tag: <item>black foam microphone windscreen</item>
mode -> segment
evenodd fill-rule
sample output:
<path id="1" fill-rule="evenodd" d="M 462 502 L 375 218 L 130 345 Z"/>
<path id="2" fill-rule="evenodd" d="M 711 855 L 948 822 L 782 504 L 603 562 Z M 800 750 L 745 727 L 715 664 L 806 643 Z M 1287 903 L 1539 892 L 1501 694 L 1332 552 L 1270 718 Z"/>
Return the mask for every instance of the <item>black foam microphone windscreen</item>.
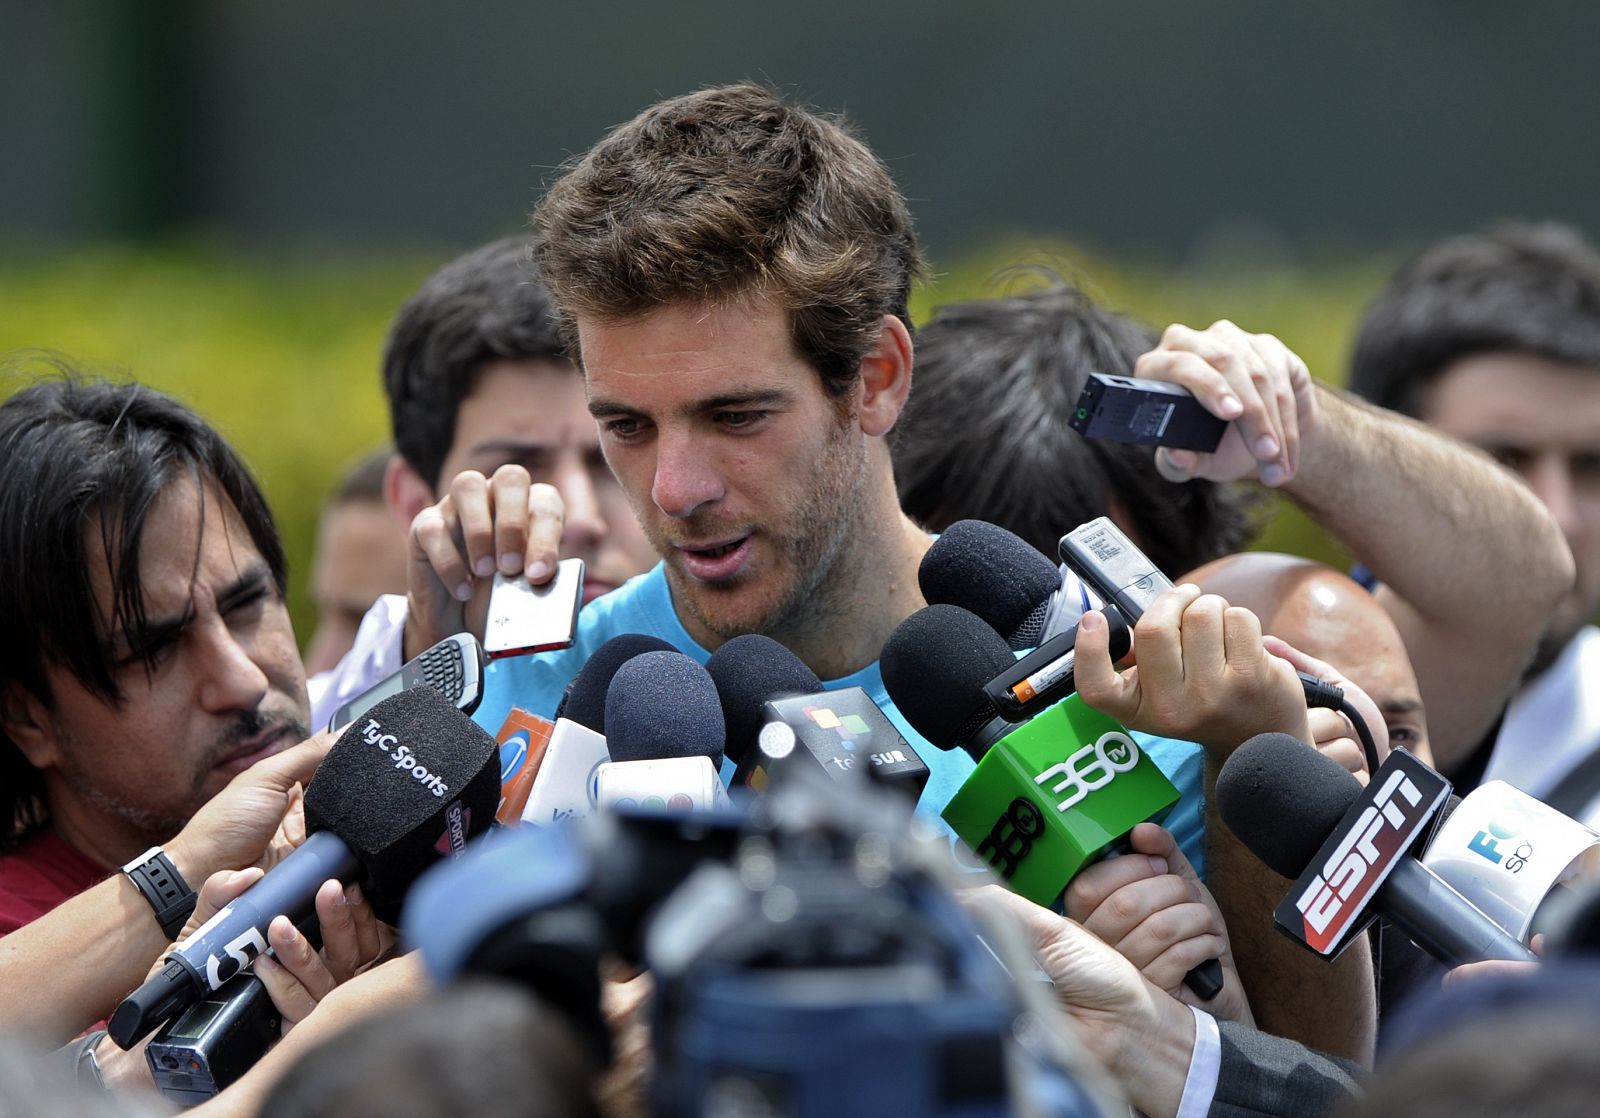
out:
<path id="1" fill-rule="evenodd" d="M 760 634 L 745 634 L 728 640 L 714 652 L 706 666 L 716 688 L 724 718 L 727 756 L 737 764 L 742 762 L 755 743 L 766 718 L 764 704 L 776 699 L 823 692 L 824 687 L 814 672 L 790 650 L 771 638 Z"/>
<path id="2" fill-rule="evenodd" d="M 923 557 L 918 572 L 919 585 L 927 603 L 958 605 L 981 617 L 1000 633 L 1013 649 L 1031 648 L 1038 643 L 1052 596 L 1061 586 L 1061 574 L 1056 564 L 1025 541 L 1002 527 L 978 520 L 962 520 L 945 529 Z"/>
<path id="3" fill-rule="evenodd" d="M 659 759 L 688 756 L 707 756 L 719 767 L 723 758 L 725 731 L 721 706 L 714 683 L 705 668 L 690 657 L 675 651 L 655 651 L 636 656 L 621 665 L 611 682 L 606 701 L 607 746 L 612 762 Z"/>
<path id="4" fill-rule="evenodd" d="M 887 691 L 906 720 L 931 743 L 943 749 L 957 748 L 972 732 L 997 715 L 984 692 L 984 684 L 1016 664 L 1010 648 L 993 627 L 971 612 L 955 605 L 935 604 L 913 613 L 892 632 L 881 653 L 880 668 Z"/>
<path id="5" fill-rule="evenodd" d="M 669 643 L 655 636 L 637 633 L 623 633 L 608 639 L 594 651 L 567 686 L 554 716 L 576 722 L 604 736 L 606 732 L 605 713 L 607 693 L 617 671 L 626 661 L 644 653 L 658 651 L 675 651 Z"/>
<path id="6" fill-rule="evenodd" d="M 1282 876 L 1293 880 L 1302 873 L 1360 795 L 1362 786 L 1347 770 L 1312 747 L 1285 733 L 1266 733 L 1246 741 L 1227 760 L 1218 775 L 1215 791 L 1218 811 L 1225 824 L 1258 859 Z"/>
<path id="7" fill-rule="evenodd" d="M 493 738 L 433 689 L 421 687 L 403 691 L 380 702 L 345 730 L 316 771 L 305 790 L 304 809 L 308 833 L 328 829 L 344 841 L 362 867 L 361 884 L 381 919 L 393 922 L 408 885 L 441 854 L 457 850 L 468 835 L 486 829 L 496 810 L 500 789 L 498 749 Z"/>

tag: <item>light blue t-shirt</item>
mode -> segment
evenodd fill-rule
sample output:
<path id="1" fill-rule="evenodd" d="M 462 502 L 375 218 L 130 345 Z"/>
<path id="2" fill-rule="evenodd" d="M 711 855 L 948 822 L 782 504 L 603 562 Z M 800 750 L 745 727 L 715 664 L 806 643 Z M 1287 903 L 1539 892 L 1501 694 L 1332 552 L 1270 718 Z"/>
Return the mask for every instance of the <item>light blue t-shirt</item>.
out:
<path id="1" fill-rule="evenodd" d="M 674 608 L 663 565 L 658 563 L 652 570 L 588 604 L 580 612 L 574 645 L 556 652 L 491 661 L 485 671 L 485 694 L 473 718 L 491 734 L 497 732 L 513 705 L 548 718 L 553 715 L 565 687 L 591 655 L 607 640 L 624 633 L 644 633 L 661 639 L 703 664 L 711 657 L 685 630 Z M 930 776 L 917 805 L 917 814 L 947 833 L 952 833 L 939 814 L 976 765 L 963 749 L 943 750 L 926 741 L 906 722 L 886 692 L 876 661 L 860 671 L 824 684 L 827 689 L 861 687 L 881 709 L 927 764 Z M 1164 823 L 1204 879 L 1203 762 L 1200 747 L 1193 743 L 1135 733 L 1137 741 L 1183 796 Z"/>

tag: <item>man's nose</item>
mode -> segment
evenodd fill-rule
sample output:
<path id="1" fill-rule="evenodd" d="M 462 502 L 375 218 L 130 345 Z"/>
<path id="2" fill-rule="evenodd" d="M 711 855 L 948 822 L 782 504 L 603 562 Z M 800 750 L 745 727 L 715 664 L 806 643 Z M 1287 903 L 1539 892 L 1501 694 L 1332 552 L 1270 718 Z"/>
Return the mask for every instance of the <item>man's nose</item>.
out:
<path id="1" fill-rule="evenodd" d="M 250 649 L 220 617 L 213 617 L 198 630 L 200 667 L 203 674 L 199 690 L 199 701 L 203 709 L 213 713 L 223 713 L 254 709 L 265 699 L 269 688 L 267 676 L 250 654 Z"/>
<path id="2" fill-rule="evenodd" d="M 685 435 L 664 434 L 659 437 L 652 498 L 659 509 L 669 516 L 680 519 L 689 517 L 706 505 L 716 502 L 724 496 L 724 485 L 720 474 L 708 460 L 703 447 Z"/>
<path id="3" fill-rule="evenodd" d="M 1579 527 L 1576 497 L 1570 463 L 1564 454 L 1546 452 L 1538 455 L 1524 471 L 1525 480 L 1535 494 L 1556 519 L 1564 534 L 1570 539 Z"/>

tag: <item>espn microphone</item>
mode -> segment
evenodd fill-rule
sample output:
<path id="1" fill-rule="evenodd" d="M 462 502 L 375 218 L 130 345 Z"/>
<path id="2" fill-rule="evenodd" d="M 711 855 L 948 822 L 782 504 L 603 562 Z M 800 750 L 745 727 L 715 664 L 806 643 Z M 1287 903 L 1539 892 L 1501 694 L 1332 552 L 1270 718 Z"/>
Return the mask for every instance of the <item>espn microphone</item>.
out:
<path id="1" fill-rule="evenodd" d="M 764 794 L 774 761 L 807 760 L 836 780 L 848 780 L 864 774 L 879 783 L 898 789 L 916 801 L 928 781 L 928 767 L 862 687 L 825 689 L 814 673 L 787 648 L 768 637 L 754 634 L 734 638 L 718 649 L 707 666 L 717 686 L 737 763 L 732 786 Z"/>
<path id="2" fill-rule="evenodd" d="M 606 738 L 605 710 L 607 694 L 613 677 L 625 662 L 645 652 L 671 650 L 671 646 L 656 637 L 629 632 L 611 638 L 598 647 L 566 687 L 557 711 L 550 740 L 520 817 L 523 824 L 548 825 L 565 819 L 586 816 L 596 805 L 596 780 L 599 767 L 610 759 Z"/>
<path id="3" fill-rule="evenodd" d="M 345 730 L 316 770 L 303 795 L 307 840 L 168 954 L 162 969 L 119 1004 L 107 1025 L 112 1039 L 124 1049 L 229 980 L 267 949 L 266 928 L 280 914 L 300 925 L 313 911 L 316 892 L 327 879 L 359 883 L 382 921 L 395 922 L 407 889 L 431 862 L 459 853 L 468 837 L 487 829 L 494 816 L 500 790 L 498 750 L 492 738 L 433 689 L 417 687 L 383 700 Z"/>
<path id="4" fill-rule="evenodd" d="M 721 707 L 713 680 L 701 664 L 678 651 L 652 651 L 633 657 L 619 667 L 608 688 L 605 707 L 609 761 L 598 766 L 595 796 L 600 807 L 679 811 L 704 810 L 719 804 L 722 788 L 718 772 L 722 760 L 725 734 Z"/>
<path id="5" fill-rule="evenodd" d="M 1394 750 L 1364 788 L 1344 767 L 1288 734 L 1261 734 L 1245 743 L 1224 763 L 1216 782 L 1217 807 L 1226 825 L 1255 856 L 1280 875 L 1296 880 L 1273 916 L 1280 930 L 1325 958 L 1336 957 L 1380 914 L 1404 932 L 1422 949 L 1448 966 L 1491 959 L 1528 960 L 1536 958 L 1522 943 L 1416 859 L 1413 852 L 1425 842 L 1449 794 L 1449 782 L 1403 749 Z"/>
<path id="6" fill-rule="evenodd" d="M 936 747 L 965 749 L 978 764 L 940 814 L 954 831 L 1014 892 L 1045 907 L 1055 904 L 1072 879 L 1086 866 L 1118 851 L 1135 825 L 1163 817 L 1181 798 L 1178 791 L 1123 727 L 1073 694 L 1019 725 L 1002 718 L 985 692 L 985 684 L 1014 667 L 1013 652 L 994 629 L 970 612 L 952 605 L 932 605 L 911 615 L 891 635 L 879 659 L 886 686 L 905 719 Z M 1184 981 L 1205 1000 L 1221 990 L 1220 962 L 1213 959 L 1193 969 Z"/>

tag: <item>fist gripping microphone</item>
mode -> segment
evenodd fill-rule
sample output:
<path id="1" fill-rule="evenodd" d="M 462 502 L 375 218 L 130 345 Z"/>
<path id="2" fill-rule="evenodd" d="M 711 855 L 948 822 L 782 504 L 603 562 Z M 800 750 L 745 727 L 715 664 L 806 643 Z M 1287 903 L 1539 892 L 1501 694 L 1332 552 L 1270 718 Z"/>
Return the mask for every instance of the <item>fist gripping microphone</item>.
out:
<path id="1" fill-rule="evenodd" d="M 267 949 L 266 928 L 280 914 L 299 925 L 313 912 L 316 890 L 328 879 L 359 883 L 381 920 L 395 922 L 408 886 L 438 858 L 458 854 L 469 837 L 489 828 L 501 792 L 498 750 L 493 739 L 433 689 L 416 687 L 382 701 L 346 729 L 317 769 L 304 793 L 307 840 L 168 954 L 162 968 L 118 1005 L 107 1026 L 114 1041 L 124 1049 L 229 980 Z"/>
<path id="2" fill-rule="evenodd" d="M 1536 956 L 1416 858 L 1413 852 L 1426 841 L 1449 794 L 1448 782 L 1401 748 L 1394 750 L 1364 788 L 1336 762 L 1287 734 L 1262 734 L 1246 742 L 1224 763 L 1216 783 L 1217 806 L 1226 826 L 1268 867 L 1295 882 L 1273 916 L 1280 930 L 1327 959 L 1337 956 L 1376 916 L 1383 915 L 1425 951 L 1448 966 L 1491 959 L 1528 961 Z"/>
<path id="3" fill-rule="evenodd" d="M 606 700 L 611 681 L 623 664 L 642 653 L 672 649 L 670 645 L 656 637 L 630 633 L 617 635 L 599 646 L 569 683 L 556 712 L 555 723 L 540 768 L 527 797 L 521 817 L 523 824 L 544 825 L 589 814 L 596 806 L 596 780 L 599 767 L 610 759 L 606 736 Z"/>
<path id="4" fill-rule="evenodd" d="M 1162 818 L 1180 799 L 1177 790 L 1122 726 L 1073 695 L 1017 726 L 1003 718 L 986 693 L 986 683 L 1014 667 L 1012 651 L 994 629 L 968 611 L 952 605 L 933 605 L 913 614 L 888 638 L 880 662 L 886 687 L 906 720 L 936 747 L 966 749 L 978 765 L 941 813 L 958 836 L 1016 893 L 1046 907 L 1055 903 L 1072 879 L 1087 865 L 1118 850 L 1139 822 Z M 1220 963 L 1212 959 L 1191 971 L 1185 983 L 1205 1000 L 1221 990 Z"/>
<path id="5" fill-rule="evenodd" d="M 605 720 L 610 761 L 599 765 L 596 780 L 598 806 L 686 811 L 710 809 L 720 801 L 722 788 L 718 772 L 723 756 L 725 730 L 716 688 L 705 668 L 678 651 L 650 651 L 623 662 L 612 678 L 605 702 Z"/>
<path id="6" fill-rule="evenodd" d="M 899 789 L 915 801 L 928 780 L 928 767 L 862 687 L 825 690 L 815 674 L 787 648 L 768 637 L 754 634 L 734 638 L 718 649 L 707 666 L 715 681 L 730 732 L 729 748 L 737 763 L 732 785 L 763 794 L 767 788 L 771 763 L 782 758 L 796 758 L 817 765 L 834 780 L 849 780 L 863 774 L 882 784 Z"/>

